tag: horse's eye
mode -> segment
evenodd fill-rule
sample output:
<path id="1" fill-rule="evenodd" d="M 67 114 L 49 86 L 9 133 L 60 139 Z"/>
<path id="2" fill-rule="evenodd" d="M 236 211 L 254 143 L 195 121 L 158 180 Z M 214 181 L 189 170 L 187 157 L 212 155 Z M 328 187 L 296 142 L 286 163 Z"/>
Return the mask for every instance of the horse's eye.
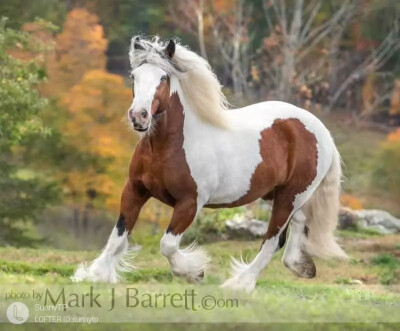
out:
<path id="1" fill-rule="evenodd" d="M 162 76 L 160 80 L 161 82 L 167 80 L 167 75 L 163 75 L 165 76 Z"/>

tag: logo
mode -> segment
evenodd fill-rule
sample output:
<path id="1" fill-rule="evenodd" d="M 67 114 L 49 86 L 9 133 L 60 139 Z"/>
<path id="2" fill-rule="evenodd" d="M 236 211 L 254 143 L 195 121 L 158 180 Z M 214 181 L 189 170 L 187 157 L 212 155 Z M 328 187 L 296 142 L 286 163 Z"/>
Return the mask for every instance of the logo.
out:
<path id="1" fill-rule="evenodd" d="M 28 319 L 29 315 L 29 310 L 27 306 L 23 303 L 19 302 L 14 302 L 8 307 L 7 312 L 7 316 L 10 322 L 14 324 L 21 324 L 25 322 Z"/>

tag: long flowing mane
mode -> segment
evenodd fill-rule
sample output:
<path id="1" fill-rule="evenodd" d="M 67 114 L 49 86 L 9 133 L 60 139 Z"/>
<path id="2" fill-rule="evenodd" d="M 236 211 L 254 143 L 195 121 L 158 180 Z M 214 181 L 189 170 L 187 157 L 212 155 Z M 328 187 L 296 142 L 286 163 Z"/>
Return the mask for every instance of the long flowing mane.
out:
<path id="1" fill-rule="evenodd" d="M 161 68 L 171 76 L 176 76 L 179 80 L 181 87 L 186 99 L 202 119 L 215 125 L 224 127 L 228 124 L 225 111 L 229 108 L 229 104 L 222 91 L 222 87 L 217 77 L 207 61 L 186 47 L 176 43 L 176 47 L 174 55 L 171 60 L 164 55 L 164 50 L 166 43 L 157 36 L 147 39 L 135 35 L 132 39 L 129 53 L 131 68 L 133 70 L 144 63 L 151 63 Z"/>

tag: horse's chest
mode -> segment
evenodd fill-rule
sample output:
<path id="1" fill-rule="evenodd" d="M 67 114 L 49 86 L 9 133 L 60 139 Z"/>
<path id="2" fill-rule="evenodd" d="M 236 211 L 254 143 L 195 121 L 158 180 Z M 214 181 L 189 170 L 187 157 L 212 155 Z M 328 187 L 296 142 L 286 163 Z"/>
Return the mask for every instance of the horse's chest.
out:
<path id="1" fill-rule="evenodd" d="M 143 164 L 143 168 L 144 170 L 141 176 L 141 180 L 152 196 L 161 201 L 172 206 L 179 199 L 196 194 L 196 186 L 191 176 L 186 162 L 184 158 L 183 150 L 180 147 L 179 151 L 167 151 L 164 153 L 155 153 L 152 157 L 147 159 Z"/>
<path id="2" fill-rule="evenodd" d="M 135 177 L 138 177 L 143 184 L 150 193 L 151 191 L 151 195 L 165 203 L 170 204 L 172 203 L 171 198 L 166 188 L 164 175 L 164 164 L 163 159 L 161 154 L 157 157 L 150 153 L 148 149 L 142 148 L 140 151 L 140 157 L 137 158 L 141 161 L 135 163 Z"/>
<path id="3" fill-rule="evenodd" d="M 251 179 L 257 167 L 262 161 L 259 142 L 260 135 L 257 131 L 231 133 L 218 131 L 205 129 L 200 137 L 190 133 L 185 135 L 184 148 L 186 159 L 192 176 L 197 186 L 199 204 L 224 204 L 234 202 L 244 196 L 250 189 L 251 183 Z"/>

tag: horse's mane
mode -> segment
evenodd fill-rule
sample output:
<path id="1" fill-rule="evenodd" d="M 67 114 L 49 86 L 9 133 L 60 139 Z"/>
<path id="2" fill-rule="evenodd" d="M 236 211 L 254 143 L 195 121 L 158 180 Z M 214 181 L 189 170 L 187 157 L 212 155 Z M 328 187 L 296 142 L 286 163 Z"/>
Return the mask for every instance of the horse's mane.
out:
<path id="1" fill-rule="evenodd" d="M 165 72 L 171 76 L 175 76 L 179 79 L 181 87 L 186 99 L 201 118 L 217 126 L 227 126 L 227 121 L 225 112 L 228 108 L 229 104 L 225 96 L 222 91 L 222 87 L 215 74 L 207 61 L 186 47 L 176 43 L 175 52 L 171 60 L 164 53 L 167 42 L 161 41 L 158 35 L 149 39 L 138 36 L 132 38 L 129 54 L 131 67 L 132 71 L 144 63 L 150 63 L 162 68 Z"/>

